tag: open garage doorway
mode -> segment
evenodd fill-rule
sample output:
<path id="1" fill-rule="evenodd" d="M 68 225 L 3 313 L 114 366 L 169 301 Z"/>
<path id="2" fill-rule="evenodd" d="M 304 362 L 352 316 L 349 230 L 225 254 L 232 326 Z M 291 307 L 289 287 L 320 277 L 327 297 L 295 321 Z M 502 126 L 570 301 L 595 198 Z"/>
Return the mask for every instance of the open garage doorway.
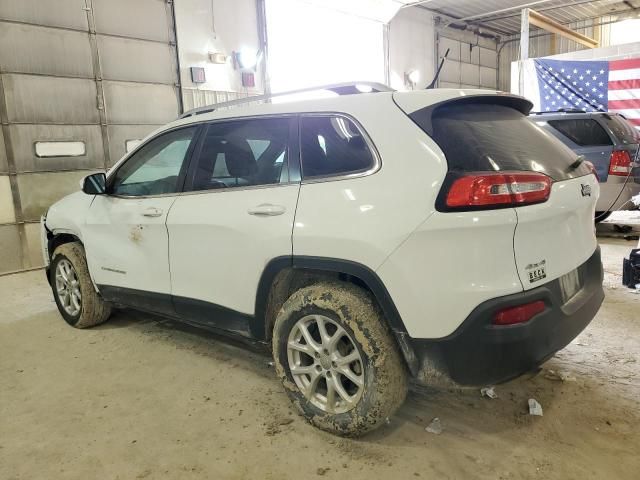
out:
<path id="1" fill-rule="evenodd" d="M 385 78 L 383 28 L 383 23 L 298 0 L 266 0 L 266 18 L 269 49 L 269 71 L 271 90 L 277 92 L 328 84 L 361 80 L 384 82 Z"/>

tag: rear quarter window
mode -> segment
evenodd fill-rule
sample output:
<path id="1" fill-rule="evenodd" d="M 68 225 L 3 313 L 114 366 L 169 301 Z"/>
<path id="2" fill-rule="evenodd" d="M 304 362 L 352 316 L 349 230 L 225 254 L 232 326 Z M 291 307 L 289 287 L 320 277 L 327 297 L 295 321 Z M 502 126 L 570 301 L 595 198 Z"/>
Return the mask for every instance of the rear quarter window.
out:
<path id="1" fill-rule="evenodd" d="M 449 106 L 445 104 L 434 112 L 432 118 L 433 138 L 446 156 L 450 171 L 534 171 L 546 174 L 555 180 L 563 180 L 589 174 L 589 169 L 583 164 L 574 169 L 570 167 L 577 159 L 577 155 L 556 138 L 539 126 L 530 121 L 523 113 L 508 106 L 488 104 L 455 104 Z M 411 118 L 420 126 L 422 116 L 417 112 L 411 113 Z M 428 131 L 423 125 L 423 130 Z"/>
<path id="2" fill-rule="evenodd" d="M 629 122 L 624 118 L 618 115 L 603 114 L 599 118 L 607 128 L 609 128 L 620 144 L 635 144 L 640 143 L 640 132 Z"/>
<path id="3" fill-rule="evenodd" d="M 546 123 L 579 146 L 593 146 L 612 145 L 613 143 L 610 137 L 605 130 L 599 123 L 592 119 L 572 119 L 550 120 Z"/>

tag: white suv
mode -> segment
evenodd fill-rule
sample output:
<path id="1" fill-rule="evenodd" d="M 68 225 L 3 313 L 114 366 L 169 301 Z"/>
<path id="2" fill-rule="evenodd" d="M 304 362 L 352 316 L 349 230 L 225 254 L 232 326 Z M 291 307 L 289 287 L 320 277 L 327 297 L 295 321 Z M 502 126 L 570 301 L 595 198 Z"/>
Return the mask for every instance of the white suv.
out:
<path id="1" fill-rule="evenodd" d="M 42 224 L 47 272 L 60 313 L 69 324 L 82 329 L 106 321 L 112 305 L 132 307 L 271 344 L 277 372 L 297 409 L 317 427 L 342 435 L 359 435 L 378 426 L 404 402 L 409 375 L 425 383 L 444 378 L 465 386 L 502 382 L 537 366 L 571 341 L 592 319 L 603 301 L 602 268 L 592 221 L 599 185 L 588 164 L 525 117 L 532 105 L 523 98 L 486 90 L 442 90 L 403 92 L 381 91 L 308 101 L 196 110 L 153 133 L 107 173 L 87 176 L 82 189 L 51 206 Z M 334 91 L 355 93 L 344 85 Z"/>

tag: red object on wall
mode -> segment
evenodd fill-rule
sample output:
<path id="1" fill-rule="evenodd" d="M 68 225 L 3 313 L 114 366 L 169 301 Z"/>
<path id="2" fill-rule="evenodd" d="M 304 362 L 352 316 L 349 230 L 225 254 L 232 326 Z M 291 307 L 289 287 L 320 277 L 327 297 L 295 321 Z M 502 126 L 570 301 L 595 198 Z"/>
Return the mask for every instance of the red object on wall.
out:
<path id="1" fill-rule="evenodd" d="M 255 87 L 255 77 L 254 73 L 248 72 L 242 72 L 242 86 L 245 87 Z"/>

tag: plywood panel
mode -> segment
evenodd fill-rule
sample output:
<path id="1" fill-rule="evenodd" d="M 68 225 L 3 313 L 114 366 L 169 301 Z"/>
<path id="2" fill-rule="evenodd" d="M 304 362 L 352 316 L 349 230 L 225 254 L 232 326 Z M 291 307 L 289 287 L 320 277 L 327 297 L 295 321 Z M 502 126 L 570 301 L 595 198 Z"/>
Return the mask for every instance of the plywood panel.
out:
<path id="1" fill-rule="evenodd" d="M 0 22 L 0 71 L 9 72 L 16 72 L 85 77 L 89 78 L 93 76 L 92 60 L 89 39 L 86 33 L 36 26 Z"/>

